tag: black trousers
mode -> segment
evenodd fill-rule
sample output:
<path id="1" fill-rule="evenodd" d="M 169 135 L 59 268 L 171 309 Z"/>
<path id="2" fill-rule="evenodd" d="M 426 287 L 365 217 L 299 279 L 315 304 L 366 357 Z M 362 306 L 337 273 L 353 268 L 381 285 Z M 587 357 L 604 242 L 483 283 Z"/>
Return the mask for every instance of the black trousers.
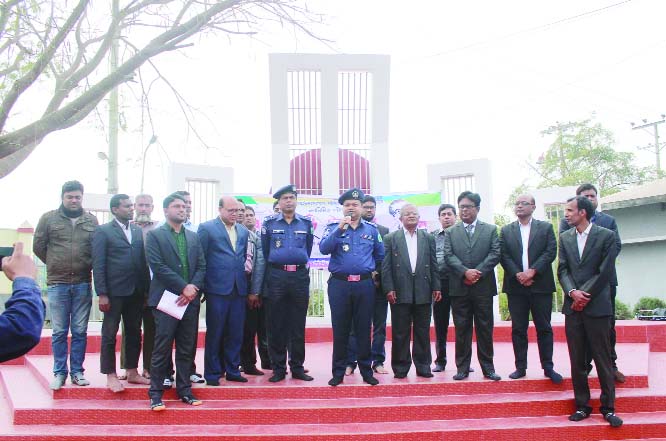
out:
<path id="1" fill-rule="evenodd" d="M 304 373 L 303 365 L 305 357 L 305 330 L 307 311 L 309 303 L 309 288 L 310 282 L 309 271 L 306 267 L 293 272 L 288 272 L 280 269 L 270 268 L 268 275 L 268 295 L 264 296 L 267 309 L 267 326 L 269 359 L 274 373 L 285 373 L 287 362 L 287 348 L 289 352 L 289 358 L 288 362 L 292 373 Z"/>
<path id="2" fill-rule="evenodd" d="M 142 311 L 142 319 L 143 331 L 142 346 L 143 370 L 150 373 L 150 364 L 154 345 L 155 331 L 154 319 L 151 307 L 143 306 Z M 122 327 L 122 337 L 120 359 L 120 365 L 121 369 L 127 369 L 125 364 L 126 350 L 126 337 L 124 327 Z"/>
<path id="3" fill-rule="evenodd" d="M 537 343 L 540 357 L 541 367 L 545 370 L 553 369 L 553 334 L 551 325 L 552 293 L 527 293 L 516 293 L 508 295 L 508 305 L 512 322 L 512 340 L 515 359 L 515 368 L 520 369 L 527 369 L 528 335 L 529 316 L 531 311 L 537 334 Z"/>
<path id="4" fill-rule="evenodd" d="M 179 397 L 192 395 L 190 376 L 193 360 L 192 355 L 196 347 L 200 304 L 189 303 L 182 320 L 178 320 L 156 309 L 152 309 L 155 321 L 155 345 L 151 362 L 151 382 L 149 392 L 150 399 L 161 399 L 164 390 L 163 383 L 164 379 L 170 375 L 170 365 L 172 349 L 175 342 L 176 391 Z"/>
<path id="5" fill-rule="evenodd" d="M 104 313 L 101 334 L 100 369 L 102 374 L 111 374 L 116 373 L 116 338 L 120 322 L 122 319 L 126 343 L 126 357 L 124 364 L 126 369 L 137 369 L 141 347 L 141 321 L 144 298 L 143 293 L 136 292 L 130 296 L 110 296 L 109 299 L 111 308 L 109 312 Z"/>
<path id="6" fill-rule="evenodd" d="M 610 288 L 611 294 L 612 309 L 611 326 L 610 337 L 611 347 L 611 355 L 612 363 L 614 371 L 618 370 L 616 361 L 617 360 L 616 345 L 615 313 L 615 303 L 617 290 L 617 286 L 612 286 L 611 284 Z M 586 350 L 586 361 L 588 366 L 588 370 L 591 370 L 592 366 L 591 364 L 592 360 L 592 355 L 589 346 Z"/>
<path id="7" fill-rule="evenodd" d="M 472 352 L 472 340 L 473 326 L 477 340 L 477 357 L 484 374 L 494 372 L 493 355 L 493 328 L 494 324 L 493 309 L 493 295 L 487 294 L 469 294 L 461 296 L 451 296 L 451 303 L 456 334 L 455 354 L 456 364 L 458 372 L 469 372 Z"/>
<path id="8" fill-rule="evenodd" d="M 575 402 L 577 409 L 592 410 L 589 406 L 590 394 L 588 379 L 586 356 L 588 346 L 595 364 L 601 388 L 600 400 L 601 404 L 600 410 L 602 414 L 614 412 L 615 392 L 615 386 L 611 355 L 611 346 L 610 333 L 612 326 L 611 317 L 590 317 L 581 312 L 575 312 L 565 317 L 565 329 L 571 365 L 571 371 Z"/>
<path id="9" fill-rule="evenodd" d="M 258 350 L 262 368 L 269 368 L 271 365 L 268 350 L 265 313 L 265 308 L 263 304 L 259 308 L 253 309 L 246 307 L 246 315 L 244 327 L 244 332 L 240 355 L 241 365 L 243 368 L 255 366 L 257 361 L 256 347 Z"/>
<path id="10" fill-rule="evenodd" d="M 433 303 L 433 318 L 436 335 L 436 355 L 435 364 L 445 367 L 447 363 L 446 344 L 448 336 L 448 328 L 450 323 L 451 309 L 451 300 L 448 293 L 448 279 L 441 279 L 442 292 L 442 299 L 438 302 Z"/>
<path id="11" fill-rule="evenodd" d="M 430 336 L 431 304 L 401 304 L 397 303 L 391 305 L 392 335 L 392 341 L 391 364 L 394 374 L 407 374 L 410 369 L 413 360 L 417 373 L 429 373 L 432 360 L 430 349 Z M 413 343 L 411 355 L 409 344 L 413 329 Z"/>

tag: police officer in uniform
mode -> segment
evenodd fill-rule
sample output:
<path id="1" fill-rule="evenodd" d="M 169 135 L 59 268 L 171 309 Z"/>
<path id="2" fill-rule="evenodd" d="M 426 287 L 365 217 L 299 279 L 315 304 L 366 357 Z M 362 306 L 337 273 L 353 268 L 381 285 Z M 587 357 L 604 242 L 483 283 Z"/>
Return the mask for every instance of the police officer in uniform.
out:
<path id="1" fill-rule="evenodd" d="M 282 381 L 286 377 L 287 347 L 289 346 L 290 355 L 289 364 L 292 378 L 307 381 L 314 379 L 305 373 L 303 366 L 305 355 L 305 330 L 306 318 L 309 301 L 309 291 L 310 279 L 307 265 L 313 246 L 313 226 L 311 220 L 296 213 L 297 199 L 297 191 L 293 185 L 287 185 L 273 194 L 281 211 L 264 219 L 261 232 L 262 247 L 266 263 L 266 276 L 267 288 L 263 296 L 267 311 L 267 329 L 269 353 L 273 374 L 269 379 L 270 383 Z"/>
<path id="2" fill-rule="evenodd" d="M 384 248 L 381 237 L 375 225 L 366 221 L 361 218 L 363 192 L 357 188 L 352 188 L 341 195 L 338 201 L 343 207 L 344 217 L 340 222 L 327 225 L 320 243 L 320 250 L 323 255 L 331 255 L 329 266 L 330 276 L 328 293 L 334 338 L 333 345 L 333 362 L 332 371 L 333 377 L 328 384 L 335 387 L 343 382 L 347 360 L 347 345 L 351 329 L 353 328 L 357 343 L 357 360 L 363 380 L 370 385 L 377 385 L 378 381 L 373 375 L 371 364 L 371 337 L 370 333 L 373 314 L 375 289 L 373 275 L 378 263 L 384 259 Z"/>

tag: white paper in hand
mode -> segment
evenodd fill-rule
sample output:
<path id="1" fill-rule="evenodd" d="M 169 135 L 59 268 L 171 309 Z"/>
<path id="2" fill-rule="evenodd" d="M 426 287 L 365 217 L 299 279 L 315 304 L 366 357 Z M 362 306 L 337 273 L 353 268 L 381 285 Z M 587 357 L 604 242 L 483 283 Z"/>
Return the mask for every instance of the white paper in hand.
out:
<path id="1" fill-rule="evenodd" d="M 157 306 L 157 309 L 179 320 L 181 320 L 183 316 L 188 305 L 186 304 L 182 306 L 177 305 L 176 302 L 179 296 L 176 295 L 171 292 L 165 290 Z"/>

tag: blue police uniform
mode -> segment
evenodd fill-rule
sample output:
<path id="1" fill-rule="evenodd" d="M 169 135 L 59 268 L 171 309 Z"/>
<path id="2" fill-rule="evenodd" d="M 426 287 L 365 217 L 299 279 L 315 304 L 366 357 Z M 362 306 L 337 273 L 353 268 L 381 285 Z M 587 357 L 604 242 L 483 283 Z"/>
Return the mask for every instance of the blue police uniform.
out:
<path id="1" fill-rule="evenodd" d="M 333 363 L 332 370 L 333 378 L 329 384 L 335 385 L 342 381 L 347 363 L 347 345 L 352 326 L 357 340 L 357 359 L 361 374 L 365 380 L 373 377 L 371 362 L 371 339 L 370 334 L 374 305 L 375 286 L 371 274 L 384 257 L 384 249 L 381 237 L 375 225 L 361 219 L 356 228 L 350 226 L 345 230 L 340 229 L 338 223 L 330 223 L 325 229 L 320 245 L 321 254 L 331 255 L 328 269 L 332 273 L 328 283 L 328 293 L 334 338 L 333 345 Z M 351 189 L 342 195 L 339 200 L 340 204 L 349 199 L 363 200 L 363 193 L 356 189 Z"/>
<path id="2" fill-rule="evenodd" d="M 292 376 L 304 377 L 303 363 L 305 356 L 305 328 L 309 297 L 310 276 L 307 264 L 312 250 L 314 235 L 311 220 L 296 213 L 289 223 L 280 212 L 264 219 L 261 231 L 262 247 L 266 263 L 266 289 L 262 296 L 267 314 L 268 347 L 273 373 L 272 381 L 280 381 L 286 373 L 287 355 L 287 347 L 289 347 L 289 365 Z M 273 197 L 277 199 L 287 192 L 296 194 L 295 188 L 290 185 L 278 190 Z"/>
<path id="3" fill-rule="evenodd" d="M 6 303 L 4 312 L 0 317 L 0 363 L 22 356 L 39 343 L 45 315 L 45 307 L 41 297 L 41 292 L 34 280 L 26 277 L 17 277 L 13 283 L 13 294 Z"/>

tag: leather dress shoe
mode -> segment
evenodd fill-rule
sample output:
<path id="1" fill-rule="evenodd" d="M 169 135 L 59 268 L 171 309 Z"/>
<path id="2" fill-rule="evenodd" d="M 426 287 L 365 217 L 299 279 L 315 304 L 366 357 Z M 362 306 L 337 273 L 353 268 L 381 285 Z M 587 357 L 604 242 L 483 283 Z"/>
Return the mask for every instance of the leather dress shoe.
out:
<path id="1" fill-rule="evenodd" d="M 437 364 L 436 364 L 434 368 L 433 367 L 432 372 L 441 372 L 445 371 L 445 365 Z"/>
<path id="2" fill-rule="evenodd" d="M 501 377 L 493 371 L 490 371 L 486 373 L 485 372 L 484 377 L 493 381 L 500 381 L 501 379 Z"/>
<path id="3" fill-rule="evenodd" d="M 607 413 L 603 416 L 606 421 L 608 421 L 611 427 L 618 427 L 622 426 L 623 422 L 623 420 L 612 412 L 608 413 Z"/>
<path id="4" fill-rule="evenodd" d="M 429 371 L 419 372 L 417 370 L 417 376 L 427 378 L 431 378 L 435 376 L 430 372 Z"/>
<path id="5" fill-rule="evenodd" d="M 372 386 L 378 385 L 379 383 L 379 381 L 372 375 L 367 376 L 363 377 L 363 381 L 368 384 Z"/>
<path id="6" fill-rule="evenodd" d="M 268 381 L 272 383 L 280 382 L 281 381 L 285 379 L 285 374 L 281 372 L 274 372 L 272 376 L 270 377 Z"/>
<path id="7" fill-rule="evenodd" d="M 206 380 L 206 384 L 209 386 L 220 386 L 220 384 L 219 380 Z"/>
<path id="8" fill-rule="evenodd" d="M 468 372 L 472 373 L 475 372 L 474 368 L 470 366 L 468 370 Z"/>
<path id="9" fill-rule="evenodd" d="M 615 382 L 620 383 L 625 383 L 626 379 L 625 375 L 620 371 L 616 369 L 615 371 L 614 369 L 614 376 Z M 613 426 L 616 427 L 618 426 Z"/>
<path id="10" fill-rule="evenodd" d="M 335 376 L 337 377 L 332 377 L 328 382 L 329 385 L 332 386 L 337 386 L 343 383 L 343 377 L 339 377 Z"/>
<path id="11" fill-rule="evenodd" d="M 452 378 L 457 381 L 462 380 L 469 377 L 469 372 L 457 372 Z"/>
<path id="12" fill-rule="evenodd" d="M 549 378 L 550 378 L 553 383 L 556 384 L 561 384 L 563 380 L 562 376 L 558 373 L 552 369 L 547 369 L 549 370 L 544 370 L 544 375 Z"/>
<path id="13" fill-rule="evenodd" d="M 264 375 L 264 372 L 258 369 L 254 366 L 249 366 L 245 368 L 244 369 L 244 373 L 248 375 L 253 375 L 260 376 Z"/>
<path id="14" fill-rule="evenodd" d="M 589 417 L 591 412 L 591 409 L 579 409 L 568 417 L 569 420 L 575 422 L 581 421 Z"/>
<path id="15" fill-rule="evenodd" d="M 306 381 L 312 381 L 314 378 L 303 372 L 292 372 L 291 376 L 294 379 Z"/>
<path id="16" fill-rule="evenodd" d="M 243 383 L 248 382 L 248 379 L 239 375 L 233 375 L 227 374 L 226 376 L 226 380 L 229 381 L 235 382 L 239 382 Z"/>
<path id="17" fill-rule="evenodd" d="M 509 373 L 509 378 L 513 379 L 517 379 L 522 378 L 526 376 L 526 370 L 524 369 L 516 369 L 515 371 L 510 374 Z"/>
<path id="18" fill-rule="evenodd" d="M 394 378 L 401 379 L 406 378 L 407 374 L 408 373 L 395 373 L 394 376 Z"/>

